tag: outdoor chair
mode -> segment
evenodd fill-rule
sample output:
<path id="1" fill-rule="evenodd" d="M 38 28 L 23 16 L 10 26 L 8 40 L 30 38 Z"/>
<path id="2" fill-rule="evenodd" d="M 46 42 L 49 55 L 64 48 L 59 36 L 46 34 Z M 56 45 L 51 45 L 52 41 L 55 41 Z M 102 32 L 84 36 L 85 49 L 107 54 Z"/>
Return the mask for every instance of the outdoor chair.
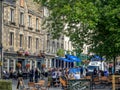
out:
<path id="1" fill-rule="evenodd" d="M 115 86 L 117 90 L 119 90 L 120 88 L 120 78 L 115 78 Z"/>
<path id="2" fill-rule="evenodd" d="M 108 76 L 108 84 L 111 85 L 112 83 L 112 76 L 110 76 L 112 75 Z"/>
<path id="3" fill-rule="evenodd" d="M 33 89 L 34 90 L 35 88 L 35 83 L 33 82 L 28 82 L 28 88 L 25 88 L 28 90 L 31 89 L 29 90 Z"/>
<path id="4" fill-rule="evenodd" d="M 67 88 L 67 81 L 63 80 L 60 76 L 59 80 L 60 78 L 60 82 L 61 84 L 63 89 L 66 90 Z"/>
<path id="5" fill-rule="evenodd" d="M 94 77 L 92 83 L 93 87 L 96 88 L 101 88 L 101 83 L 99 79 L 99 77 Z"/>
<path id="6" fill-rule="evenodd" d="M 47 89 L 48 85 L 47 87 L 48 84 L 45 85 L 45 80 L 41 80 L 38 82 L 40 86 L 40 90 L 47 90 Z M 49 89 L 49 88 L 48 87 L 48 89 Z"/>
<path id="7" fill-rule="evenodd" d="M 91 79 L 91 76 L 86 76 L 85 79 Z"/>
<path id="8" fill-rule="evenodd" d="M 108 77 L 104 76 L 102 76 L 100 80 L 101 80 L 101 84 L 104 85 L 108 85 Z"/>

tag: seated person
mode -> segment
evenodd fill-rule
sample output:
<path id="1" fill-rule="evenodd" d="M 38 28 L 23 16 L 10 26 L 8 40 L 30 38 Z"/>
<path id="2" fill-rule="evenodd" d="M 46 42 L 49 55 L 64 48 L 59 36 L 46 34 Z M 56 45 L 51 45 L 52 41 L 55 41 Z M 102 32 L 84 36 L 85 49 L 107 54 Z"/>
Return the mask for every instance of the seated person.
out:
<path id="1" fill-rule="evenodd" d="M 77 71 L 74 75 L 75 80 L 76 79 L 80 79 L 80 73 L 78 72 Z"/>

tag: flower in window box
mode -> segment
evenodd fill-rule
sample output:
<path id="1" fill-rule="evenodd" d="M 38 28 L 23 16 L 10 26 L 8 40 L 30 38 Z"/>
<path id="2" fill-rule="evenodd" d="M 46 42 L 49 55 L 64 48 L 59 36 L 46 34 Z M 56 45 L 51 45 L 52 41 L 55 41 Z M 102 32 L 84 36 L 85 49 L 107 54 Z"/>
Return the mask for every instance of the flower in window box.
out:
<path id="1" fill-rule="evenodd" d="M 21 68 L 21 63 L 17 63 L 17 67 L 20 68 Z"/>
<path id="2" fill-rule="evenodd" d="M 44 59 L 45 58 L 45 54 L 43 53 L 41 53 L 41 55 Z"/>
<path id="3" fill-rule="evenodd" d="M 25 53 L 25 56 L 29 56 L 29 52 L 27 50 Z"/>
<path id="4" fill-rule="evenodd" d="M 42 67 L 45 68 L 46 66 L 46 64 L 42 64 Z"/>
<path id="5" fill-rule="evenodd" d="M 26 65 L 27 70 L 29 67 L 30 69 L 30 64 L 29 63 L 27 64 Z"/>
<path id="6" fill-rule="evenodd" d="M 17 54 L 20 56 L 24 55 L 23 54 L 23 52 L 21 51 L 17 51 Z"/>
<path id="7" fill-rule="evenodd" d="M 42 57 L 40 52 L 37 56 L 40 57 Z"/>

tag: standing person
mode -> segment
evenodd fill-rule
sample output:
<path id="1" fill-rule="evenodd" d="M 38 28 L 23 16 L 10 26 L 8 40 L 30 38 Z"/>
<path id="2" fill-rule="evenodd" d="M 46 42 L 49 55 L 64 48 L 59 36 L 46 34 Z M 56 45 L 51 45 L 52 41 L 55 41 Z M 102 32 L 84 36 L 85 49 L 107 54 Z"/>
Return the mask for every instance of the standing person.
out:
<path id="1" fill-rule="evenodd" d="M 33 82 L 34 71 L 33 67 L 30 71 L 29 77 L 30 75 L 30 80 L 28 81 Z"/>
<path id="2" fill-rule="evenodd" d="M 83 67 L 81 65 L 80 70 L 81 77 L 83 77 Z"/>
<path id="3" fill-rule="evenodd" d="M 17 75 L 18 79 L 20 77 L 22 77 L 22 73 L 21 69 L 19 69 Z"/>
<path id="4" fill-rule="evenodd" d="M 96 76 L 97 74 L 97 69 L 95 68 L 93 72 L 93 75 Z"/>
<path id="5" fill-rule="evenodd" d="M 12 80 L 13 76 L 13 69 L 10 69 L 10 73 L 9 78 L 11 78 Z"/>
<path id="6" fill-rule="evenodd" d="M 25 86 L 24 87 L 24 82 L 22 77 L 20 77 L 18 78 L 17 89 L 22 90 L 23 90 Z"/>
<path id="7" fill-rule="evenodd" d="M 35 83 L 37 83 L 38 82 L 39 72 L 37 68 L 35 70 Z"/>
<path id="8" fill-rule="evenodd" d="M 56 79 L 57 75 L 56 69 L 55 68 L 52 72 L 52 84 L 54 87 Z"/>

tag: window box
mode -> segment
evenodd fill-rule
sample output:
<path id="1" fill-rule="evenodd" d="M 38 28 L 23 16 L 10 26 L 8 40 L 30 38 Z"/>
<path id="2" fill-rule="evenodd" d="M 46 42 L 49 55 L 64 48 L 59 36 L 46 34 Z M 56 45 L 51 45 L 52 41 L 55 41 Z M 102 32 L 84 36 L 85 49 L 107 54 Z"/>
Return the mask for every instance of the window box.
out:
<path id="1" fill-rule="evenodd" d="M 29 30 L 33 30 L 33 28 L 32 27 L 28 27 Z"/>
<path id="2" fill-rule="evenodd" d="M 16 25 L 16 23 L 12 21 L 10 21 L 11 26 L 12 25 Z"/>
<path id="3" fill-rule="evenodd" d="M 41 53 L 41 55 L 44 59 L 45 58 L 45 54 L 43 53 Z"/>
<path id="4" fill-rule="evenodd" d="M 42 57 L 40 52 L 37 56 L 40 57 Z"/>
<path id="5" fill-rule="evenodd" d="M 29 52 L 27 50 L 24 54 L 25 56 L 29 56 Z"/>
<path id="6" fill-rule="evenodd" d="M 20 56 L 24 55 L 23 54 L 23 52 L 21 51 L 17 51 L 17 54 Z"/>
<path id="7" fill-rule="evenodd" d="M 40 30 L 38 29 L 36 29 L 36 32 L 40 32 Z"/>
<path id="8" fill-rule="evenodd" d="M 25 27 L 25 25 L 19 24 L 20 27 Z"/>

